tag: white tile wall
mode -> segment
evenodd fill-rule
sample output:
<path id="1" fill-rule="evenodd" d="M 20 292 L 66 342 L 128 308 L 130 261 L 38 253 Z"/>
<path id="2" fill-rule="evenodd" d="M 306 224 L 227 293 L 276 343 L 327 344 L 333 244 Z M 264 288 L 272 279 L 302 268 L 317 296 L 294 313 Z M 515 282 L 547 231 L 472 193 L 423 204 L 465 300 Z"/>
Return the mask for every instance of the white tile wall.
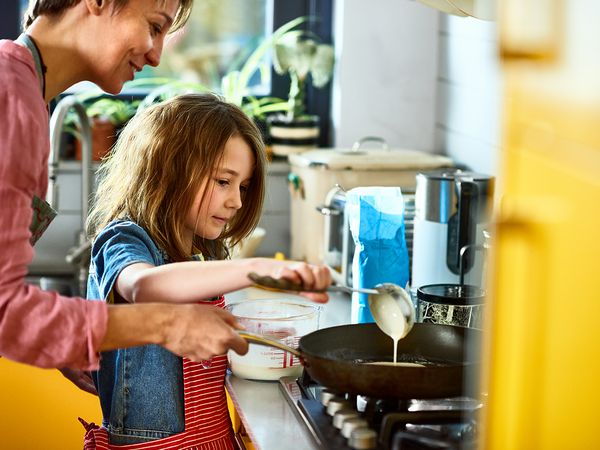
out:
<path id="1" fill-rule="evenodd" d="M 347 147 L 364 135 L 377 135 L 385 138 L 392 147 L 410 147 L 449 155 L 456 161 L 482 173 L 494 175 L 497 171 L 497 158 L 500 145 L 501 101 L 502 83 L 497 55 L 496 22 L 447 15 L 416 2 L 405 0 L 344 0 L 336 2 L 334 34 L 337 56 L 332 108 L 333 114 L 335 147 Z"/>
<path id="2" fill-rule="evenodd" d="M 497 161 L 501 139 L 501 106 L 502 84 L 497 53 L 496 23 L 492 22 L 440 14 L 440 26 L 439 30 L 440 56 L 437 82 L 438 100 L 435 130 L 435 147 L 455 160 L 479 172 L 492 175 L 497 174 Z"/>
<path id="3" fill-rule="evenodd" d="M 357 140 L 365 136 L 379 136 L 385 139 L 391 147 L 434 151 L 434 137 L 438 51 L 437 33 L 439 16 L 436 11 L 415 2 L 404 0 L 345 0 L 335 2 L 334 37 L 337 55 L 333 85 L 332 110 L 334 129 L 334 144 L 338 147 L 349 147 Z"/>

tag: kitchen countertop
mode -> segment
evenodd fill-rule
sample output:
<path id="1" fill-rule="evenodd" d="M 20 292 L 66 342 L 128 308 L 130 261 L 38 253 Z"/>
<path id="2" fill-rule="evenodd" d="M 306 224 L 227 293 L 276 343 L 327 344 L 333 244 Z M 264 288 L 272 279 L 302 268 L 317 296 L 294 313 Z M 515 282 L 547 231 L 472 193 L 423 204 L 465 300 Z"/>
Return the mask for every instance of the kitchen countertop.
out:
<path id="1" fill-rule="evenodd" d="M 308 430 L 296 415 L 281 392 L 277 381 L 250 381 L 228 374 L 226 381 L 226 386 L 244 426 L 256 450 L 278 450 L 287 446 L 292 447 L 296 450 L 318 450 Z M 331 293 L 329 302 L 323 306 L 320 317 L 320 328 L 346 324 L 350 323 L 350 296 L 346 294 Z M 293 295 L 271 292 L 253 288 L 249 288 L 227 295 L 227 301 L 232 302 L 248 298 L 266 298 L 297 297 Z"/>

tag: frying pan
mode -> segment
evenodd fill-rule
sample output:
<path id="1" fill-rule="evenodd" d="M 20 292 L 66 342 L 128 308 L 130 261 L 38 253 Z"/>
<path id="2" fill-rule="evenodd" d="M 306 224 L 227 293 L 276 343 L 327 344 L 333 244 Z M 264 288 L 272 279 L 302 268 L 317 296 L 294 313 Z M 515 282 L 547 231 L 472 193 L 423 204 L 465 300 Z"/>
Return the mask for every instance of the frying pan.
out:
<path id="1" fill-rule="evenodd" d="M 380 398 L 421 399 L 450 397 L 463 395 L 463 381 L 467 371 L 478 370 L 478 362 L 467 357 L 466 341 L 479 342 L 481 337 L 478 330 L 447 325 L 424 323 L 415 324 L 409 334 L 398 342 L 398 361 L 423 364 L 425 367 L 416 367 L 364 364 L 375 361 L 393 361 L 393 341 L 373 323 L 337 326 L 318 330 L 300 338 L 298 350 L 292 349 L 276 341 L 272 341 L 240 330 L 240 335 L 252 343 L 274 346 L 294 353 L 301 358 L 306 371 L 317 382 L 339 393 L 357 394 Z"/>

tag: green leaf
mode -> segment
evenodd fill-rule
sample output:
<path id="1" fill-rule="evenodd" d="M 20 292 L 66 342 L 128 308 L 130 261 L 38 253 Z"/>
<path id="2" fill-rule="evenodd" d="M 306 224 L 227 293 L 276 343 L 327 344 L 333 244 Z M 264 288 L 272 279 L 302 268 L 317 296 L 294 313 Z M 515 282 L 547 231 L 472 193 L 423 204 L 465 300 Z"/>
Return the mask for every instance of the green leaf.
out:
<path id="1" fill-rule="evenodd" d="M 222 78 L 221 89 L 225 98 L 235 104 L 241 104 L 243 98 L 248 95 L 248 84 L 253 75 L 258 71 L 264 73 L 263 65 L 264 67 L 263 58 L 268 51 L 272 49 L 275 42 L 287 32 L 293 29 L 309 19 L 304 16 L 295 19 L 283 25 L 276 30 L 255 49 L 250 55 L 239 71 L 233 71 L 229 73 Z"/>
<path id="2" fill-rule="evenodd" d="M 333 72 L 335 58 L 334 49 L 331 45 L 321 44 L 317 46 L 315 54 L 312 60 L 312 64 L 310 69 L 313 85 L 318 88 L 323 87 L 330 79 Z"/>
<path id="3" fill-rule="evenodd" d="M 222 95 L 229 101 L 237 106 L 241 106 L 243 98 L 243 92 L 238 89 L 238 83 L 240 72 L 238 71 L 232 71 L 223 77 L 221 81 L 221 87 Z"/>

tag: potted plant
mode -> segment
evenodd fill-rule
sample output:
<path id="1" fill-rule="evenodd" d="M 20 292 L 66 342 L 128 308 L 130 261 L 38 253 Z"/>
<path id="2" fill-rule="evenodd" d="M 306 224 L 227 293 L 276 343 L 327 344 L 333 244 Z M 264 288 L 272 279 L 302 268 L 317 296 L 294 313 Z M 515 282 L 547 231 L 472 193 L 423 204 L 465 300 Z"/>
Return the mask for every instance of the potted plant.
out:
<path id="1" fill-rule="evenodd" d="M 270 68 L 264 57 L 285 34 L 291 31 L 307 20 L 307 17 L 299 17 L 288 22 L 277 29 L 254 50 L 245 61 L 240 68 L 233 68 L 222 78 L 221 89 L 223 96 L 229 101 L 241 107 L 247 115 L 257 120 L 263 120 L 270 114 L 288 111 L 289 103 L 284 99 L 273 97 L 264 97 L 258 98 L 250 93 L 249 84 L 254 75 L 258 73 L 259 77 L 263 76 Z"/>
<path id="2" fill-rule="evenodd" d="M 287 114 L 280 114 L 272 116 L 268 120 L 271 145 L 274 154 L 285 155 L 306 150 L 317 146 L 320 130 L 318 116 L 306 114 L 305 95 L 307 82 L 310 79 L 315 87 L 322 87 L 329 81 L 333 72 L 334 60 L 334 50 L 331 45 L 320 43 L 319 38 L 311 33 L 300 30 L 290 30 L 277 38 L 274 47 L 274 54 L 273 61 L 276 72 L 282 75 L 288 73 L 290 80 Z"/>

